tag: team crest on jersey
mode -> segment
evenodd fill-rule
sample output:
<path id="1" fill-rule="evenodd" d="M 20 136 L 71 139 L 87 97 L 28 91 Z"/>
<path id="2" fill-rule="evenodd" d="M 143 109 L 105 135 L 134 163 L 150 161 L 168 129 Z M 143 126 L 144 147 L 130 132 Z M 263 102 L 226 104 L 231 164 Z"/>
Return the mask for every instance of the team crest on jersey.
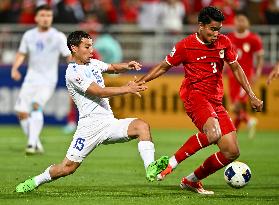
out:
<path id="1" fill-rule="evenodd" d="M 77 76 L 76 79 L 75 79 L 78 84 L 81 84 L 83 80 L 80 76 Z"/>
<path id="2" fill-rule="evenodd" d="M 220 50 L 219 54 L 220 58 L 224 58 L 224 50 L 222 50 L 224 49 Z"/>
<path id="3" fill-rule="evenodd" d="M 249 43 L 244 43 L 243 46 L 243 50 L 248 53 L 250 51 L 251 47 Z"/>

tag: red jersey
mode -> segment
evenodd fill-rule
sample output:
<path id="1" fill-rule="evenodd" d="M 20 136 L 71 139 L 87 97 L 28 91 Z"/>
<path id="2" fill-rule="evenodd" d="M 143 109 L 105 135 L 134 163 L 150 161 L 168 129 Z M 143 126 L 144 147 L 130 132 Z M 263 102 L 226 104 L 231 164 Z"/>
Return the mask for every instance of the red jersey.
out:
<path id="1" fill-rule="evenodd" d="M 224 64 L 224 60 L 230 64 L 237 60 L 237 54 L 232 45 L 229 39 L 224 35 L 220 34 L 215 42 L 210 45 L 207 45 L 198 38 L 197 33 L 195 33 L 183 39 L 177 43 L 169 55 L 166 56 L 166 62 L 171 65 L 176 66 L 182 63 L 184 67 L 185 77 L 182 83 L 180 92 L 180 96 L 184 102 L 186 95 L 191 91 L 198 91 L 218 103 L 222 103 L 223 92 L 223 88 L 222 73 Z"/>
<path id="2" fill-rule="evenodd" d="M 262 42 L 259 36 L 251 32 L 247 33 L 248 34 L 243 37 L 241 37 L 237 36 L 237 34 L 233 32 L 234 33 L 230 33 L 227 35 L 231 41 L 233 45 L 237 51 L 238 55 L 238 61 L 242 67 L 246 75 L 249 76 L 253 75 L 254 71 L 253 60 L 254 54 L 263 50 Z"/>

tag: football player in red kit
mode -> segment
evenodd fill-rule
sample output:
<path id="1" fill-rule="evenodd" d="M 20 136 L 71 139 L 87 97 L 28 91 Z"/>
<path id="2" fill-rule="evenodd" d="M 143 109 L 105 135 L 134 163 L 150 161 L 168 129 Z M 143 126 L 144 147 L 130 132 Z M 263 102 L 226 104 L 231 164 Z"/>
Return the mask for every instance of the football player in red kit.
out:
<path id="1" fill-rule="evenodd" d="M 190 137 L 180 149 L 170 158 L 168 167 L 156 177 L 160 180 L 164 179 L 166 175 L 170 173 L 184 160 L 194 154 L 199 150 L 212 144 L 216 144 L 220 150 L 207 158 L 196 170 L 189 175 L 182 178 L 180 186 L 183 189 L 188 189 L 201 194 L 213 194 L 213 191 L 204 190 L 201 180 L 227 165 L 239 156 L 239 150 L 235 126 L 222 104 L 223 91 L 222 72 L 225 60 L 228 63 L 238 81 L 249 96 L 252 108 L 257 111 L 261 111 L 263 106 L 263 102 L 257 98 L 253 92 L 245 75 L 237 60 L 237 55 L 229 39 L 224 35 L 220 34 L 220 31 L 224 17 L 221 11 L 214 7 L 205 7 L 200 12 L 198 17 L 199 27 L 198 32 L 188 36 L 177 43 L 169 55 L 160 63 L 154 67 L 145 75 L 138 80 L 148 82 L 162 75 L 174 66 L 184 65 L 185 76 L 180 89 L 180 97 L 183 102 L 187 114 L 192 120 L 200 132 Z"/>
<path id="2" fill-rule="evenodd" d="M 234 20 L 235 31 L 227 35 L 231 41 L 237 51 L 238 55 L 238 61 L 242 68 L 249 82 L 255 83 L 261 74 L 264 63 L 264 52 L 261 40 L 259 36 L 249 30 L 250 23 L 248 19 L 245 15 L 241 14 L 237 14 Z M 248 96 L 234 76 L 232 70 L 229 69 L 229 93 L 231 101 L 233 105 L 233 111 L 235 115 L 234 123 L 237 130 L 242 120 L 246 123 L 249 130 L 249 138 L 253 138 L 255 134 L 255 127 L 257 122 L 256 118 L 249 117 L 246 111 L 246 105 L 248 100 Z M 255 58 L 255 68 L 256 68 L 254 73 L 254 56 Z"/>

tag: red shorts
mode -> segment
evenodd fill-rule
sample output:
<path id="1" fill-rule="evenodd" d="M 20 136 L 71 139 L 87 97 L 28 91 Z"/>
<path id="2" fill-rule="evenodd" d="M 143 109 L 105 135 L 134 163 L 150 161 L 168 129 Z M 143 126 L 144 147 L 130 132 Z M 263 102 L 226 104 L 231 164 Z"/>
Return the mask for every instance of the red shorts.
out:
<path id="1" fill-rule="evenodd" d="M 222 134 L 223 135 L 225 135 L 231 132 L 236 130 L 236 129 L 231 119 L 228 114 L 228 113 L 221 103 L 210 102 L 210 99 L 207 97 L 198 92 L 190 92 L 183 100 L 187 115 L 192 119 L 192 121 L 198 129 L 202 132 L 203 132 L 203 127 L 209 117 L 213 117 L 218 119 Z"/>
<path id="2" fill-rule="evenodd" d="M 241 86 L 239 82 L 237 80 L 233 75 L 232 73 L 230 74 L 229 75 L 229 92 L 230 98 L 232 103 L 240 102 L 243 103 L 247 103 L 248 99 L 248 97 L 245 91 Z M 247 76 L 247 77 L 250 82 L 250 76 Z"/>

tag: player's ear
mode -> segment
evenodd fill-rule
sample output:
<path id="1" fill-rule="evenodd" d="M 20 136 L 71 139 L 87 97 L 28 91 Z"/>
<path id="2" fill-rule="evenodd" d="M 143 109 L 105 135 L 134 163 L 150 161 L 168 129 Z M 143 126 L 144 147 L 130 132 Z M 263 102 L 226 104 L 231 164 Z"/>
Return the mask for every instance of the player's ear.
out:
<path id="1" fill-rule="evenodd" d="M 73 53 L 77 52 L 77 46 L 73 45 L 71 45 L 71 49 Z"/>
<path id="2" fill-rule="evenodd" d="M 34 18 L 34 20 L 37 24 L 38 22 L 38 16 L 37 14 Z"/>
<path id="3" fill-rule="evenodd" d="M 201 22 L 199 22 L 199 30 L 203 30 L 204 28 L 204 24 Z"/>

